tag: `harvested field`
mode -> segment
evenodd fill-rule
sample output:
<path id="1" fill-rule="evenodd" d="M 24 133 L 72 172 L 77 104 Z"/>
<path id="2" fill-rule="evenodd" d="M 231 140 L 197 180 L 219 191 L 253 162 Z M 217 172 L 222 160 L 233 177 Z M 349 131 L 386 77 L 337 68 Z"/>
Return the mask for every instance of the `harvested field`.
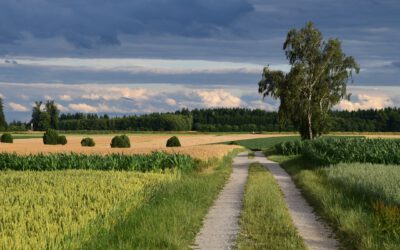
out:
<path id="1" fill-rule="evenodd" d="M 240 147 L 233 145 L 205 145 L 216 143 L 238 140 L 284 136 L 290 136 L 293 134 L 241 134 L 219 135 L 209 135 L 205 134 L 197 135 L 178 135 L 178 136 L 183 147 L 177 148 L 167 148 L 165 144 L 167 140 L 172 135 L 129 135 L 133 147 L 124 149 L 120 148 L 111 148 L 110 143 L 113 135 L 95 135 L 91 136 L 96 142 L 96 147 L 82 147 L 80 144 L 81 139 L 86 135 L 67 135 L 68 145 L 44 145 L 41 138 L 21 139 L 17 140 L 12 144 L 0 144 L 0 152 L 13 152 L 21 154 L 55 153 L 66 152 L 70 152 L 90 154 L 106 154 L 113 153 L 136 154 L 143 154 L 155 151 L 175 152 L 189 155 L 195 158 L 206 160 L 210 158 L 223 156 L 233 149 Z"/>

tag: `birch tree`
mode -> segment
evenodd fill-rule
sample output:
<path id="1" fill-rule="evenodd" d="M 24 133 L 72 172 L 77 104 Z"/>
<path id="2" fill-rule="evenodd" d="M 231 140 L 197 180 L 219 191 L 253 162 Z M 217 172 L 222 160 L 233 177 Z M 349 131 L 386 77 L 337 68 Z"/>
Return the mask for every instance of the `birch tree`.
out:
<path id="1" fill-rule="evenodd" d="M 298 128 L 303 139 L 313 139 L 318 136 L 327 131 L 328 115 L 329 110 L 335 105 L 339 103 L 341 99 L 349 99 L 351 95 L 347 93 L 347 83 L 352 78 L 353 72 L 358 73 L 359 67 L 354 58 L 343 53 L 341 46 L 341 42 L 337 39 L 332 39 L 324 40 L 321 32 L 310 22 L 304 27 L 299 30 L 293 29 L 288 32 L 286 40 L 283 46 L 285 53 L 291 67 L 288 73 L 271 69 L 267 66 L 263 70 L 262 78 L 259 83 L 259 92 L 265 97 L 269 96 L 280 100 L 279 115 L 280 122 L 283 123 L 290 119 Z"/>

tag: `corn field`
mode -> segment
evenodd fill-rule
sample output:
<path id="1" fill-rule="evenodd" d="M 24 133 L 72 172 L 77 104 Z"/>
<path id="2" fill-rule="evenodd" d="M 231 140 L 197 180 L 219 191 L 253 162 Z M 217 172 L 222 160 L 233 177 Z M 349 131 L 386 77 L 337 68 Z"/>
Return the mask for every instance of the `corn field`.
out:
<path id="1" fill-rule="evenodd" d="M 347 163 L 359 162 L 362 163 L 389 164 L 400 164 L 400 140 L 394 139 L 378 139 L 356 138 L 321 138 L 311 141 L 291 142 L 287 142 L 276 145 L 275 149 L 279 153 L 286 155 L 302 154 L 306 158 L 309 160 L 322 165 L 332 165 L 340 162 Z"/>
<path id="2" fill-rule="evenodd" d="M 106 170 L 115 170 L 138 171 L 144 172 L 153 171 L 159 171 L 167 169 L 175 169 L 184 171 L 188 171 L 192 169 L 196 166 L 195 160 L 189 156 L 175 153 L 169 154 L 161 152 L 155 152 L 145 155 L 126 155 L 122 154 L 96 155 L 74 154 L 76 153 L 66 154 L 67 153 L 29 155 L 25 156 L 21 155 L 5 153 L 0 153 L 0 170 L 14 170 L 23 171 L 27 170 L 44 171 L 72 169 Z"/>
<path id="3" fill-rule="evenodd" d="M 0 171 L 0 220 L 0 249 L 44 249 L 77 248 L 100 230 L 109 228 L 126 213 L 148 200 L 163 184 L 175 180 L 178 175 L 172 174 L 125 172 L 81 170 L 66 170 L 62 171 Z"/>

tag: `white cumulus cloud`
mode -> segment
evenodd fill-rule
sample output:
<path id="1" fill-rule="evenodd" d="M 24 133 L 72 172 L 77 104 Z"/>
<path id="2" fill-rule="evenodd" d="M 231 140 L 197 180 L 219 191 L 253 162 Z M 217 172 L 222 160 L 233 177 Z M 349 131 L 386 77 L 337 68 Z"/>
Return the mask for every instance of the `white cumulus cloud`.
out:
<path id="1" fill-rule="evenodd" d="M 208 107 L 237 107 L 242 106 L 243 102 L 240 98 L 233 95 L 229 92 L 225 90 L 221 89 L 216 89 L 218 90 L 199 90 L 197 91 L 197 95 L 201 98 L 204 105 Z"/>
<path id="2" fill-rule="evenodd" d="M 385 95 L 375 95 L 361 94 L 357 94 L 356 96 L 356 100 L 354 101 L 343 100 L 336 106 L 340 110 L 349 110 L 349 111 L 361 109 L 382 109 L 389 106 L 394 106 L 393 102 L 390 97 L 389 97 Z"/>
<path id="3" fill-rule="evenodd" d="M 94 113 L 98 112 L 98 109 L 96 107 L 89 105 L 85 103 L 70 103 L 68 107 L 73 110 L 77 112 L 88 113 Z"/>
<path id="4" fill-rule="evenodd" d="M 177 101 L 175 99 L 171 98 L 166 98 L 165 101 L 165 103 L 171 106 L 175 106 L 177 103 Z"/>
<path id="5" fill-rule="evenodd" d="M 13 102 L 9 102 L 11 103 L 8 103 L 8 105 L 13 111 L 18 112 L 26 112 L 30 110 L 26 107 L 18 103 Z"/>
<path id="6" fill-rule="evenodd" d="M 56 103 L 58 109 L 62 112 L 69 112 L 69 108 L 66 107 L 58 103 Z"/>
<path id="7" fill-rule="evenodd" d="M 65 95 L 59 95 L 59 98 L 64 101 L 71 101 L 72 99 L 73 98 L 69 95 L 63 94 Z"/>
<path id="8" fill-rule="evenodd" d="M 140 100 L 145 100 L 150 99 L 148 98 L 154 95 L 145 88 L 139 88 L 117 87 L 97 87 L 86 86 L 82 89 L 87 92 L 80 97 L 83 99 L 94 100 L 98 100 L 103 99 L 108 101 L 113 100 L 125 99 Z"/>

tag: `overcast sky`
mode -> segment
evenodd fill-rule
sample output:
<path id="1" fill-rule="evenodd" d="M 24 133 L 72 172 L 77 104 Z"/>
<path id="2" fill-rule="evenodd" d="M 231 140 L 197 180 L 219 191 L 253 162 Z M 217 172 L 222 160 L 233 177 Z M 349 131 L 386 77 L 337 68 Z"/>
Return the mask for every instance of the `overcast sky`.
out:
<path id="1" fill-rule="evenodd" d="M 257 83 L 260 79 L 263 66 L 268 64 L 273 68 L 287 71 L 289 67 L 281 47 L 289 29 L 302 27 L 308 21 L 312 21 L 323 33 L 326 38 L 339 38 L 346 54 L 354 56 L 361 67 L 361 72 L 350 86 L 353 96 L 351 102 L 343 101 L 336 109 L 381 108 L 400 104 L 399 78 L 400 72 L 400 0 L 295 0 L 291 1 L 279 0 L 266 1 L 260 0 L 59 0 L 0 0 L 0 95 L 3 99 L 8 122 L 14 119 L 29 121 L 33 101 L 52 99 L 56 101 L 63 112 L 93 112 L 119 114 L 172 111 L 185 107 L 191 108 L 212 107 L 244 107 L 276 110 L 279 104 L 269 99 L 263 101 L 257 93 Z"/>

